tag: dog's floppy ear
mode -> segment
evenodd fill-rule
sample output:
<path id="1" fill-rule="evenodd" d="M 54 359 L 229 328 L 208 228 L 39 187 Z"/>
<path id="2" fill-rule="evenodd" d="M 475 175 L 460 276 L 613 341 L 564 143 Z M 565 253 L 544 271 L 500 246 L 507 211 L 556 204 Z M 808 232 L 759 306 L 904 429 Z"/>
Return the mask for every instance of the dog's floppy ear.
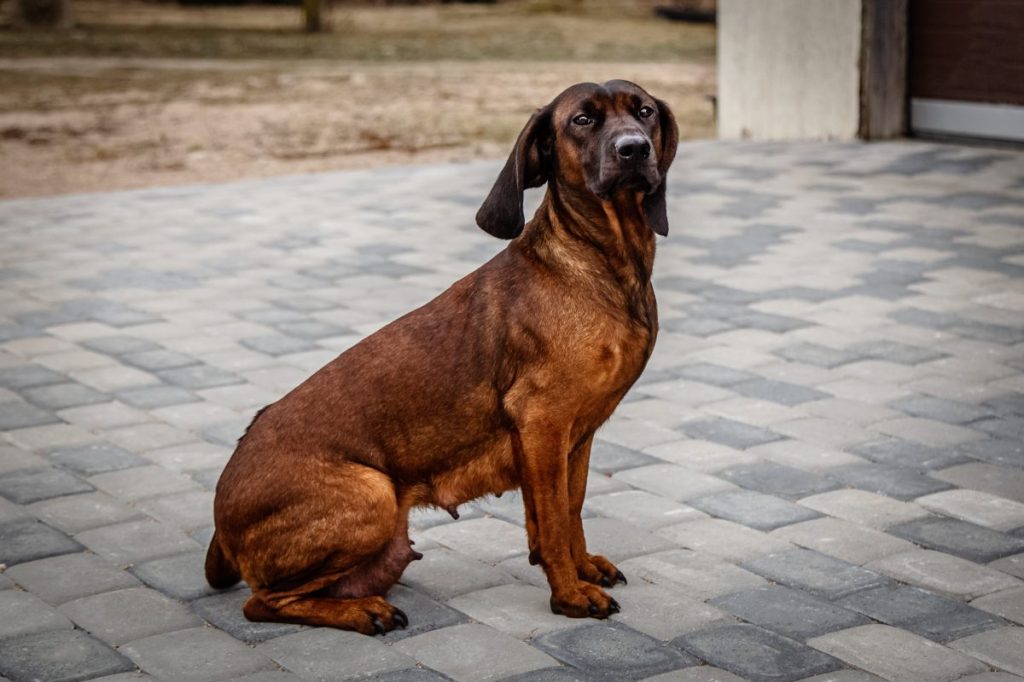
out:
<path id="1" fill-rule="evenodd" d="M 475 216 L 478 226 L 493 236 L 503 239 L 512 239 L 518 236 L 524 228 L 523 195 L 525 189 L 542 185 L 547 181 L 550 167 L 551 141 L 551 116 L 550 107 L 546 107 L 533 114 L 519 135 L 512 151 L 489 194 Z"/>
<path id="2" fill-rule="evenodd" d="M 657 234 L 663 236 L 668 235 L 668 225 L 666 197 L 667 172 L 675 156 L 678 143 L 678 129 L 674 116 L 666 103 L 660 100 L 655 99 L 659 114 L 659 124 L 660 146 L 657 152 L 657 159 L 660 183 L 652 192 L 645 197 L 644 206 L 645 215 L 649 226 Z"/>

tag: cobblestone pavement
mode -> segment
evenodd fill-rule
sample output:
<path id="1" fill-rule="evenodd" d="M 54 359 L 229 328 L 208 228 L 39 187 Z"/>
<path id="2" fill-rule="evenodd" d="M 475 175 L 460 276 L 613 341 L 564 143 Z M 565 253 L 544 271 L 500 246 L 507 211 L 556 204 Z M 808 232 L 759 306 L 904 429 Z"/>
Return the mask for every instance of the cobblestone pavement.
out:
<path id="1" fill-rule="evenodd" d="M 603 623 L 551 615 L 542 574 L 526 563 L 521 501 L 513 494 L 467 506 L 458 522 L 431 510 L 415 515 L 417 548 L 425 552 L 390 595 L 412 619 L 408 630 L 377 639 L 335 630 L 245 622 L 240 611 L 246 588 L 217 593 L 204 586 L 200 563 L 210 534 L 212 486 L 250 415 L 367 333 L 424 301 L 502 247 L 473 226 L 472 217 L 499 165 L 488 163 L 317 175 L 232 184 L 0 203 L 0 563 L 0 675 L 13 680 L 162 679 L 597 680 L 1012 680 L 1024 673 L 1024 153 L 930 144 L 774 144 L 705 142 L 682 145 L 671 185 L 672 234 L 660 244 L 655 272 L 663 329 L 648 371 L 598 437 L 585 513 L 590 546 L 616 560 L 631 582 L 614 590 L 623 612 Z"/>

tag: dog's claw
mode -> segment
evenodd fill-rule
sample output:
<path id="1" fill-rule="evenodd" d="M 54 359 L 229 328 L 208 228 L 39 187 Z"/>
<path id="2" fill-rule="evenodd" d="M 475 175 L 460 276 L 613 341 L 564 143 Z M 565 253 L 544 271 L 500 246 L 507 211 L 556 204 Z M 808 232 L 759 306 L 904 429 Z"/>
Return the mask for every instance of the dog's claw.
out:
<path id="1" fill-rule="evenodd" d="M 393 621 L 397 624 L 404 629 L 408 626 L 409 621 L 407 616 L 401 609 L 395 608 L 395 611 L 393 615 Z"/>
<path id="2" fill-rule="evenodd" d="M 610 599 L 609 606 L 609 613 L 619 613 L 621 609 L 619 603 L 614 599 Z"/>
<path id="3" fill-rule="evenodd" d="M 376 634 L 385 635 L 387 631 L 379 619 L 375 615 L 372 618 L 372 624 L 374 628 Z"/>
<path id="4" fill-rule="evenodd" d="M 617 570 L 616 577 L 616 581 L 620 581 L 624 584 L 628 584 L 628 582 L 625 575 L 620 571 L 622 570 Z"/>
<path id="5" fill-rule="evenodd" d="M 444 508 L 451 515 L 453 519 L 458 520 L 460 516 L 456 505 L 450 505 Z"/>
<path id="6" fill-rule="evenodd" d="M 530 565 L 538 565 L 540 562 L 540 555 L 538 551 L 534 550 L 529 553 L 528 561 Z"/>
<path id="7" fill-rule="evenodd" d="M 414 561 L 420 560 L 422 559 L 424 555 L 420 552 L 416 551 L 411 551 L 411 559 Z"/>

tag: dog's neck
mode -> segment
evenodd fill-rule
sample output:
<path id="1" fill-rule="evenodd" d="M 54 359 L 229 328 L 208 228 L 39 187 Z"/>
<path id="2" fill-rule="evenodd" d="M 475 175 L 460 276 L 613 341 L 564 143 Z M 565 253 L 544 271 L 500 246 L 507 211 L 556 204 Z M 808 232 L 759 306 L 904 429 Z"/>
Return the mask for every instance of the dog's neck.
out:
<path id="1" fill-rule="evenodd" d="M 553 183 L 549 188 L 524 237 L 524 245 L 552 267 L 586 276 L 608 297 L 614 300 L 622 296 L 631 316 L 646 325 L 650 326 L 653 297 L 650 282 L 655 252 L 655 238 L 644 213 L 644 192 L 634 190 L 619 190 L 605 200 L 591 194 L 583 195 Z"/>

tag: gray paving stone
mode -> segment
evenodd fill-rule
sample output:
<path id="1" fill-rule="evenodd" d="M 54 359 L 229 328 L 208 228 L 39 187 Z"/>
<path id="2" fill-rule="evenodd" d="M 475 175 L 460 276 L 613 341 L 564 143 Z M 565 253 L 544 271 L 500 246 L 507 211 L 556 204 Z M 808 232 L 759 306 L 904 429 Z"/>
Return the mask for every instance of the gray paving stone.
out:
<path id="1" fill-rule="evenodd" d="M 118 399 L 131 406 L 143 409 L 150 409 L 195 402 L 201 399 L 186 389 L 176 386 L 158 385 L 117 391 L 116 395 Z"/>
<path id="2" fill-rule="evenodd" d="M 105 402 L 112 400 L 110 396 L 78 383 L 69 382 L 60 384 L 54 384 L 25 389 L 22 394 L 26 401 L 46 410 L 53 411 Z"/>
<path id="3" fill-rule="evenodd" d="M 751 682 L 772 682 L 796 680 L 839 669 L 843 666 L 838 660 L 795 641 L 752 625 L 739 624 L 722 626 L 684 636 L 674 641 L 675 645 L 716 666 L 736 674 Z"/>
<path id="4" fill-rule="evenodd" d="M 718 475 L 744 488 L 768 494 L 781 496 L 792 500 L 835 489 L 839 484 L 816 474 L 792 467 L 772 462 L 762 462 L 734 467 L 718 472 Z"/>
<path id="5" fill-rule="evenodd" d="M 200 363 L 197 359 L 190 356 L 162 349 L 123 354 L 120 358 L 122 362 L 144 370 L 152 371 L 178 368 Z"/>
<path id="6" fill-rule="evenodd" d="M 1024 624 L 1024 588 L 1016 588 L 998 592 L 973 600 L 971 606 L 1005 618 L 1017 624 Z"/>
<path id="7" fill-rule="evenodd" d="M 860 567 L 805 549 L 795 549 L 788 551 L 756 558 L 743 563 L 743 568 L 781 584 L 804 590 L 827 599 L 833 600 L 867 588 L 879 586 L 888 582 L 886 577 L 872 570 Z"/>
<path id="8" fill-rule="evenodd" d="M 79 598 L 105 592 L 138 586 L 140 582 L 128 573 L 89 553 L 78 553 L 58 556 L 20 564 L 7 569 L 6 575 L 14 580 L 22 587 L 54 606 Z"/>
<path id="9" fill-rule="evenodd" d="M 853 564 L 861 565 L 874 560 L 916 549 L 914 544 L 885 533 L 858 525 L 854 523 L 836 518 L 825 517 L 784 527 L 772 532 L 771 537 L 789 542 Z"/>
<path id="10" fill-rule="evenodd" d="M 247 587 L 216 593 L 192 602 L 191 606 L 195 613 L 209 623 L 231 635 L 235 639 L 250 643 L 256 643 L 299 632 L 306 629 L 304 626 L 282 623 L 249 621 L 243 614 L 243 606 L 252 594 Z"/>
<path id="11" fill-rule="evenodd" d="M 41 522 L 30 519 L 21 519 L 0 524 L 0 563 L 12 565 L 52 556 L 80 551 L 83 546 L 66 535 Z"/>
<path id="12" fill-rule="evenodd" d="M 699 519 L 706 519 L 707 515 L 695 509 L 646 492 L 634 490 L 625 490 L 587 498 L 583 509 L 602 516 L 620 520 L 642 528 L 649 529 Z"/>
<path id="13" fill-rule="evenodd" d="M 981 610 L 916 587 L 909 586 L 887 585 L 862 591 L 840 599 L 836 602 L 847 608 L 864 614 L 877 621 L 907 630 L 926 638 L 942 643 L 1004 625 L 1005 621 Z"/>
<path id="14" fill-rule="evenodd" d="M 979 661 L 946 648 L 939 644 L 887 625 L 870 624 L 820 636 L 807 642 L 812 646 L 852 665 L 894 682 L 923 682 L 928 681 L 943 682 L 956 679 L 968 674 L 985 671 L 985 667 Z"/>
<path id="15" fill-rule="evenodd" d="M 30 511 L 48 524 L 68 534 L 74 534 L 81 531 L 135 519 L 142 515 L 138 512 L 102 492 L 96 492 L 56 498 L 35 503 L 27 507 Z"/>
<path id="16" fill-rule="evenodd" d="M 134 587 L 81 598 L 64 604 L 58 610 L 79 626 L 97 638 L 116 646 L 147 636 L 201 625 L 201 621 L 193 615 L 187 607 L 146 587 Z"/>
<path id="17" fill-rule="evenodd" d="M 553 658 L 532 647 L 498 631 L 480 624 L 464 624 L 422 634 L 396 643 L 392 649 L 405 654 L 426 666 L 447 675 L 460 682 L 496 680 L 522 673 L 554 666 L 556 662 Z M 452 647 L 452 642 L 459 642 L 458 648 Z"/>
<path id="18" fill-rule="evenodd" d="M 947 448 L 936 448 L 912 441 L 897 439 L 888 439 L 851 446 L 848 450 L 879 464 L 924 469 L 940 469 L 970 461 L 968 457 L 958 451 Z"/>
<path id="19" fill-rule="evenodd" d="M 907 467 L 873 464 L 869 465 L 854 465 L 831 470 L 828 475 L 838 481 L 857 488 L 902 500 L 908 500 L 935 492 L 951 489 L 951 485 L 930 476 L 922 470 Z"/>
<path id="20" fill-rule="evenodd" d="M 431 670 L 424 668 L 407 668 L 405 669 L 391 672 L 375 674 L 369 678 L 377 682 L 449 682 L 451 678 Z M 506 678 L 506 680 L 514 679 L 516 678 Z"/>
<path id="21" fill-rule="evenodd" d="M 804 343 L 785 347 L 775 351 L 776 355 L 792 361 L 830 369 L 842 365 L 859 360 L 863 357 L 856 353 L 840 350 L 817 344 L 809 343 Z"/>
<path id="22" fill-rule="evenodd" d="M 147 498 L 134 503 L 136 508 L 151 517 L 167 524 L 189 531 L 209 525 L 212 521 L 213 515 L 213 503 L 214 495 L 211 491 L 203 490 L 196 490 Z"/>
<path id="23" fill-rule="evenodd" d="M 587 682 L 585 673 L 568 667 L 559 667 L 555 668 L 547 668 L 516 675 L 504 678 L 502 682 Z M 446 677 L 442 679 L 451 679 Z"/>
<path id="24" fill-rule="evenodd" d="M 242 339 L 238 342 L 249 349 L 275 357 L 312 350 L 319 347 L 307 339 L 291 336 L 284 334 L 270 334 Z"/>
<path id="25" fill-rule="evenodd" d="M 998 496 L 1024 503 L 1024 473 L 991 464 L 979 462 L 950 467 L 934 473 L 934 478 L 950 483 L 958 487 L 979 490 Z"/>
<path id="26" fill-rule="evenodd" d="M 589 551 L 605 555 L 613 561 L 620 561 L 632 557 L 675 548 L 674 544 L 665 538 L 620 520 L 597 517 L 582 520 Z"/>
<path id="27" fill-rule="evenodd" d="M 164 381 L 183 388 L 194 390 L 243 383 L 243 379 L 232 373 L 209 365 L 200 364 L 177 368 L 157 371 L 155 374 Z"/>
<path id="28" fill-rule="evenodd" d="M 917 520 L 891 527 L 888 532 L 907 539 L 927 548 L 941 551 L 980 563 L 986 563 L 1002 557 L 1024 551 L 1024 539 L 1015 538 L 1010 535 L 962 521 L 951 519 L 934 518 Z"/>
<path id="29" fill-rule="evenodd" d="M 50 452 L 48 456 L 54 463 L 85 476 L 128 468 L 143 465 L 145 461 L 124 449 L 112 445 L 102 444 L 89 444 L 83 446 L 68 448 L 60 448 Z"/>
<path id="30" fill-rule="evenodd" d="M 48 411 L 23 402 L 12 402 L 4 405 L 0 413 L 0 431 L 4 431 L 60 423 L 59 419 Z"/>
<path id="31" fill-rule="evenodd" d="M 185 475 L 167 470 L 154 464 L 136 467 L 94 475 L 88 481 L 97 487 L 121 500 L 133 501 L 154 496 L 196 490 L 200 487 L 195 482 Z"/>
<path id="32" fill-rule="evenodd" d="M 786 382 L 764 379 L 754 379 L 729 386 L 731 390 L 746 396 L 774 402 L 789 406 L 794 406 L 813 401 L 828 398 L 830 394 L 814 389 Z"/>
<path id="33" fill-rule="evenodd" d="M 908 365 L 917 365 L 928 361 L 946 357 L 946 354 L 933 350 L 896 342 L 875 340 L 854 344 L 846 349 L 863 357 L 888 361 Z"/>
<path id="34" fill-rule="evenodd" d="M 94 487 L 67 472 L 53 468 L 35 468 L 18 470 L 0 476 L 0 494 L 13 502 L 23 505 L 38 501 L 71 494 L 94 491 Z"/>
<path id="35" fill-rule="evenodd" d="M 819 516 L 817 512 L 776 497 L 753 491 L 729 491 L 690 500 L 690 505 L 713 516 L 726 519 L 759 530 L 766 531 L 794 523 L 810 520 Z"/>
<path id="36" fill-rule="evenodd" d="M 1018 627 L 1008 627 L 980 633 L 952 642 L 948 645 L 959 651 L 1011 673 L 1024 676 L 1024 628 Z"/>
<path id="37" fill-rule="evenodd" d="M 158 350 L 160 346 L 154 342 L 127 336 L 111 336 L 107 337 L 99 337 L 82 340 L 80 345 L 98 352 L 113 356 L 120 356 L 135 353 Z"/>
<path id="38" fill-rule="evenodd" d="M 800 500 L 799 504 L 825 514 L 874 528 L 883 529 L 899 523 L 928 516 L 928 511 L 912 503 L 898 501 L 882 495 L 861 490 L 837 490 L 808 497 Z"/>
<path id="39" fill-rule="evenodd" d="M 596 439 L 593 444 L 591 451 L 590 468 L 605 474 L 611 474 L 622 470 L 660 463 L 657 458 L 616 444 Z"/>
<path id="40" fill-rule="evenodd" d="M 1024 578 L 1024 553 L 991 562 L 988 566 L 1005 574 L 1019 578 Z"/>
<path id="41" fill-rule="evenodd" d="M 657 464 L 618 472 L 613 479 L 675 501 L 680 502 L 722 491 L 735 490 L 736 486 L 718 477 L 688 470 L 671 464 Z"/>
<path id="42" fill-rule="evenodd" d="M 521 640 L 527 640 L 549 631 L 581 626 L 585 622 L 552 613 L 549 603 L 550 591 L 530 585 L 510 584 L 489 588 L 455 597 L 448 602 L 449 606 L 477 621 Z M 410 628 L 423 617 L 400 606 L 410 617 Z"/>
<path id="43" fill-rule="evenodd" d="M 145 584 L 171 598 L 188 601 L 215 593 L 215 590 L 206 583 L 204 573 L 205 553 L 186 553 L 144 562 L 131 567 L 131 574 Z"/>
<path id="44" fill-rule="evenodd" d="M 623 625 L 611 622 L 588 624 L 580 627 L 543 634 L 534 639 L 533 645 L 583 672 L 590 680 L 637 680 L 656 674 L 698 665 L 697 659 Z"/>
<path id="45" fill-rule="evenodd" d="M 967 457 L 997 465 L 1014 467 L 1018 469 L 1024 468 L 1024 443 L 1018 438 L 1011 439 L 989 439 L 965 443 L 957 447 L 957 453 Z"/>
<path id="46" fill-rule="evenodd" d="M 413 667 L 415 663 L 411 658 L 401 653 L 394 647 L 388 647 L 381 640 L 360 635 L 356 633 L 323 628 L 316 628 L 289 635 L 264 643 L 257 647 L 257 651 L 305 679 L 322 680 L 348 679 Z"/>
<path id="47" fill-rule="evenodd" d="M 690 550 L 681 549 L 667 551 L 626 560 L 617 566 L 627 575 L 639 577 L 650 583 L 669 586 L 692 598 L 704 600 L 740 590 L 764 585 L 766 581 L 756 574 L 716 558 Z"/>
<path id="48" fill-rule="evenodd" d="M 656 533 L 683 547 L 737 563 L 761 555 L 779 552 L 794 548 L 790 543 L 766 533 L 723 519 L 705 518 L 659 529 Z"/>
<path id="49" fill-rule="evenodd" d="M 870 562 L 865 568 L 886 574 L 900 581 L 905 582 L 958 599 L 970 599 L 998 591 L 1023 586 L 1021 581 L 999 571 L 950 555 L 930 550 L 916 550 Z"/>
<path id="50" fill-rule="evenodd" d="M 490 518 L 478 518 L 434 527 L 424 531 L 423 536 L 444 546 L 490 564 L 494 564 L 527 551 L 527 543 L 525 530 L 501 520 Z"/>
<path id="51" fill-rule="evenodd" d="M 13 589 L 0 591 L 0 640 L 44 631 L 73 628 L 72 623 L 65 617 L 55 611 L 33 594 Z"/>
<path id="52" fill-rule="evenodd" d="M 120 652 L 127 656 L 141 669 L 158 679 L 172 679 L 184 682 L 211 682 L 215 680 L 230 679 L 261 670 L 273 670 L 274 665 L 271 660 L 220 631 L 206 627 L 195 627 L 141 638 L 120 647 Z"/>
<path id="53" fill-rule="evenodd" d="M 168 555 L 201 550 L 200 546 L 181 532 L 164 524 L 149 519 L 126 522 L 87 530 L 76 535 L 75 539 L 100 556 L 117 565 L 130 564 Z"/>
<path id="54" fill-rule="evenodd" d="M 800 591 L 777 585 L 772 585 L 725 595 L 712 600 L 710 604 L 754 624 L 788 638 L 801 641 L 829 632 L 869 623 L 869 619 L 859 614 Z"/>
<path id="55" fill-rule="evenodd" d="M 22 366 L 0 368 L 0 386 L 17 391 L 29 388 L 66 382 L 67 378 L 64 374 L 36 365 L 27 364 Z"/>
<path id="56" fill-rule="evenodd" d="M 133 666 L 129 660 L 103 643 L 79 630 L 55 630 L 0 641 L 0 673 L 14 682 L 45 680 L 49 682 L 75 682 L 93 679 L 121 672 L 132 670 Z"/>
<path id="57" fill-rule="evenodd" d="M 783 436 L 767 429 L 728 419 L 721 418 L 684 423 L 680 428 L 689 436 L 711 441 L 739 449 L 744 449 L 782 439 Z"/>
<path id="58" fill-rule="evenodd" d="M 679 592 L 667 586 L 634 582 L 627 586 L 617 586 L 614 592 L 615 599 L 620 603 L 622 611 L 614 616 L 613 621 L 626 625 L 642 633 L 661 641 L 669 641 L 681 635 L 719 625 L 737 622 L 734 618 L 722 610 Z"/>
<path id="59" fill-rule="evenodd" d="M 991 416 L 991 412 L 971 404 L 938 398 L 930 396 L 914 396 L 900 399 L 892 402 L 890 406 L 911 416 L 925 418 L 955 424 L 967 424 Z"/>
<path id="60" fill-rule="evenodd" d="M 440 601 L 445 601 L 460 595 L 512 582 L 513 578 L 500 569 L 444 548 L 439 548 L 423 552 L 423 559 L 410 564 L 402 575 L 401 582 Z"/>
<path id="61" fill-rule="evenodd" d="M 388 642 L 392 642 L 414 636 L 418 634 L 463 623 L 468 620 L 463 614 L 420 593 L 403 585 L 394 585 L 386 595 L 387 600 L 395 606 L 401 609 L 409 616 L 410 622 L 406 628 L 394 630 L 387 635 Z"/>
<path id="62" fill-rule="evenodd" d="M 757 375 L 752 373 L 710 363 L 698 363 L 681 366 L 676 372 L 679 377 L 692 381 L 709 384 L 722 387 L 726 387 L 743 382 L 758 379 Z"/>

